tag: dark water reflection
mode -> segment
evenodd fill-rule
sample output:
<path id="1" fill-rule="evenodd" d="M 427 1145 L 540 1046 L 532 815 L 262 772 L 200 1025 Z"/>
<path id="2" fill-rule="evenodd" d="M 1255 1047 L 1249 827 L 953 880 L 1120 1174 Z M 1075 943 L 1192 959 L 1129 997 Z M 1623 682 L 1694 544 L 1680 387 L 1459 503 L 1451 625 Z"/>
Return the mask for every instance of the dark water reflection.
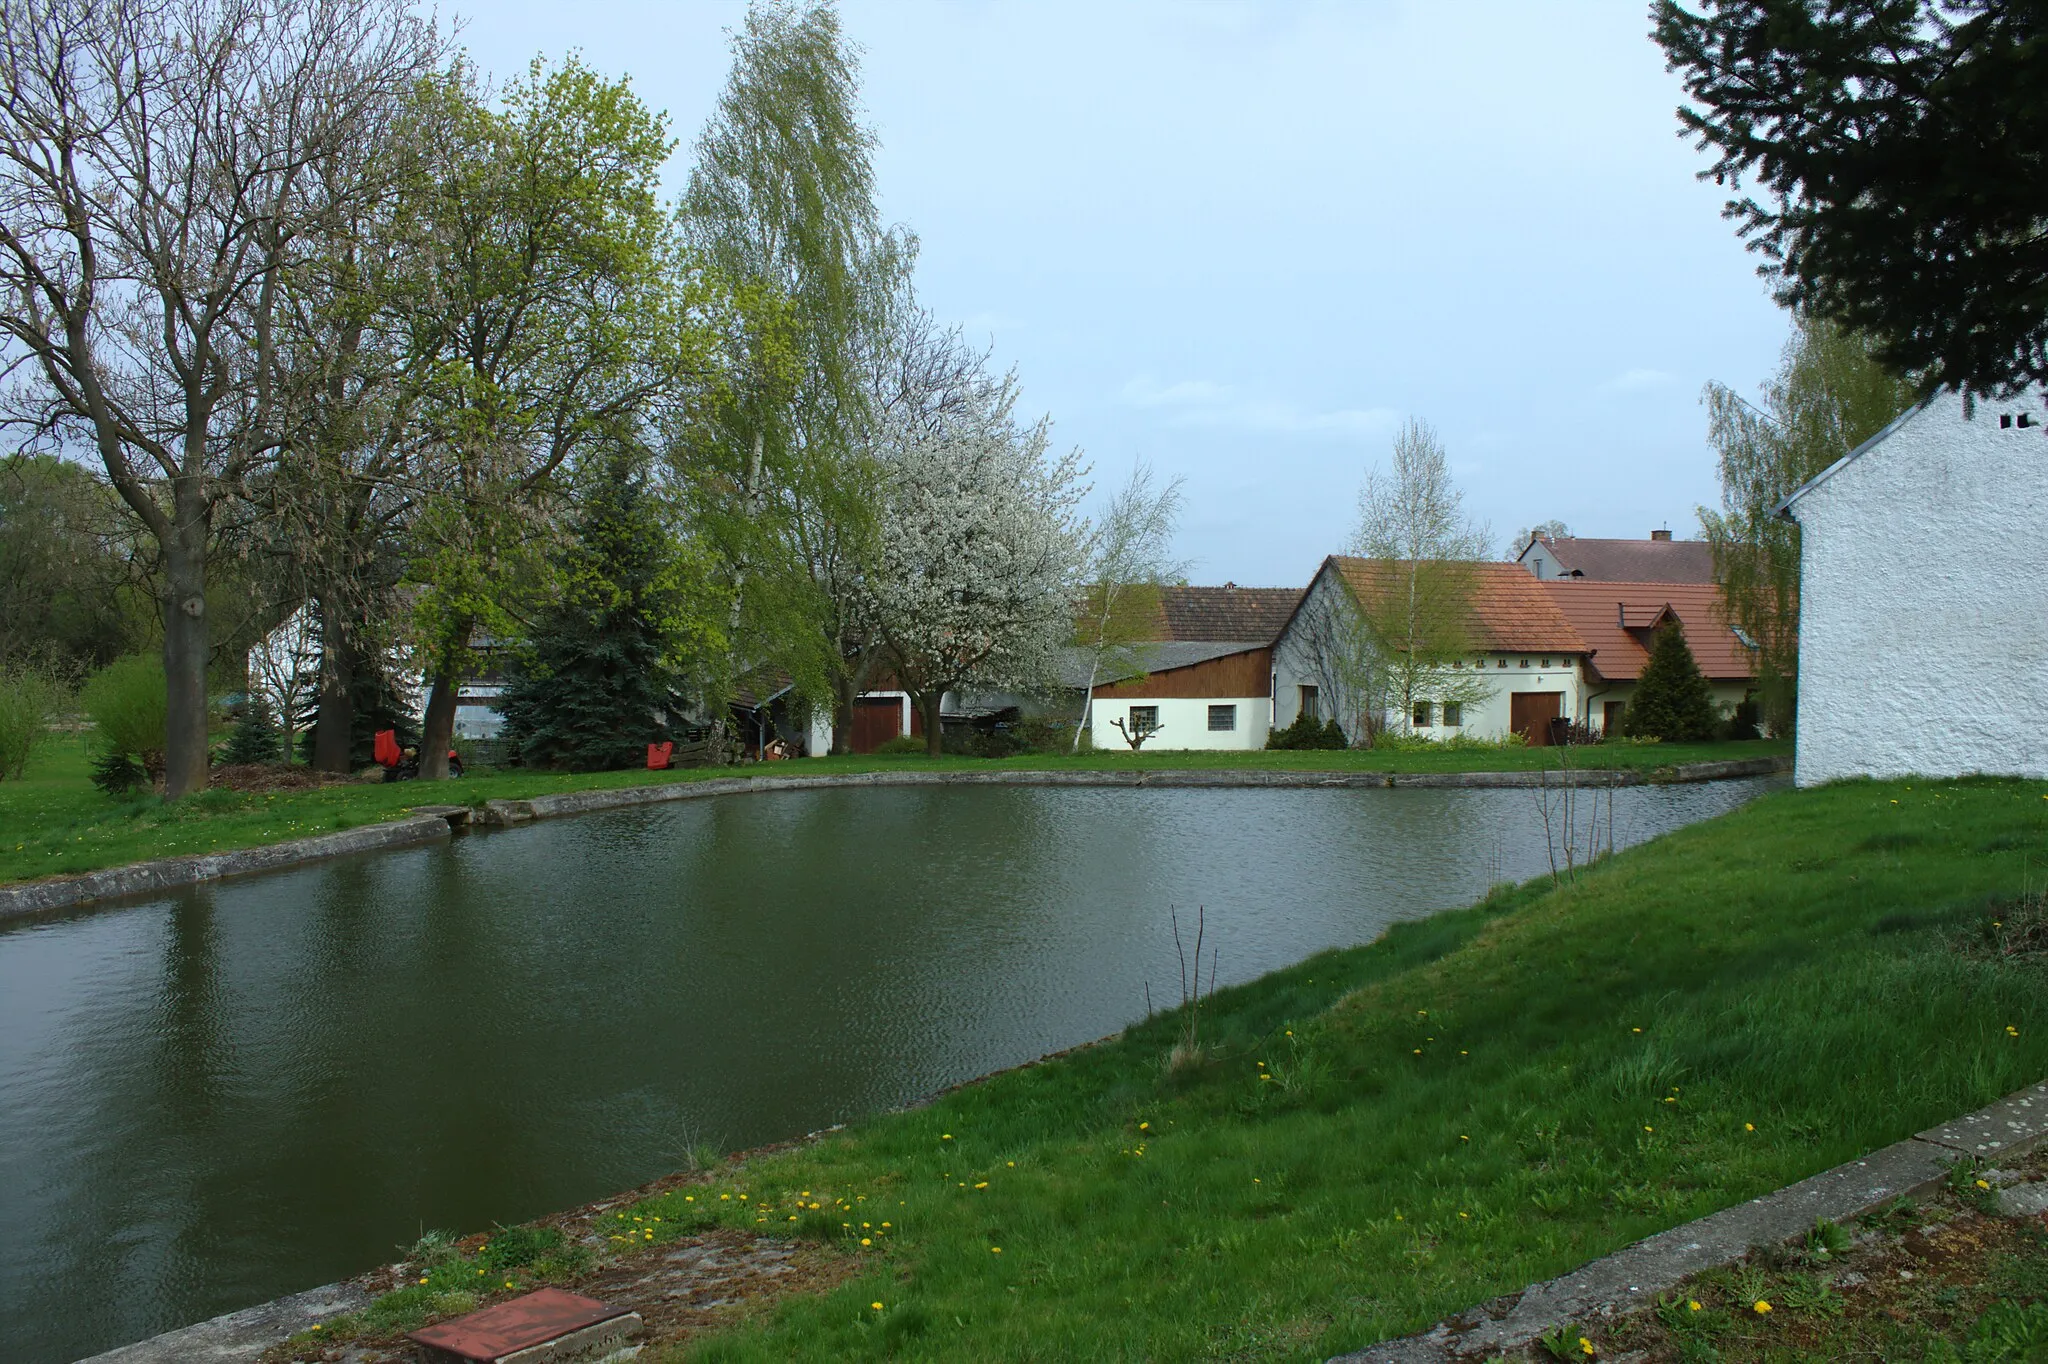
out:
<path id="1" fill-rule="evenodd" d="M 582 1202 L 675 1168 L 692 1144 L 739 1147 L 798 1134 L 1113 1031 L 1178 991 L 1167 907 L 1205 905 L 1224 981 L 1240 981 L 1541 871 L 1546 858 L 1533 796 L 1517 791 L 1090 790 L 954 787 L 762 794 L 611 813 L 356 859 L 0 931 L 0 1360 L 58 1362 L 381 1263 L 428 1227 L 474 1229 Z M 1725 810 L 1758 793 L 1757 782 L 1621 791 L 1615 833 L 1625 844 Z"/>

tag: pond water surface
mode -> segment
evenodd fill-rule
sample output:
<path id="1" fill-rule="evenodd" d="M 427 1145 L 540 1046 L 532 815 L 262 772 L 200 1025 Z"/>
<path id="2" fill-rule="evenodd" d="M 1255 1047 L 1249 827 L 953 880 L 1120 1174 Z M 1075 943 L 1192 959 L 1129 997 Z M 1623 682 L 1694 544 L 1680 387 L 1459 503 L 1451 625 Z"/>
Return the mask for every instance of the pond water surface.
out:
<path id="1" fill-rule="evenodd" d="M 1533 793 L 1509 790 L 1064 789 L 956 786 L 751 794 L 616 811 L 329 863 L 0 929 L 0 1360 L 52 1364 L 375 1266 L 431 1228 L 474 1230 L 586 1202 L 679 1167 L 691 1146 L 742 1147 L 814 1131 L 1119 1029 L 1179 990 L 1167 911 L 1205 906 L 1222 982 L 1239 982 L 1544 870 L 1544 836 Z M 1765 782 L 1622 789 L 1614 832 L 1623 845 L 1735 807 Z"/>

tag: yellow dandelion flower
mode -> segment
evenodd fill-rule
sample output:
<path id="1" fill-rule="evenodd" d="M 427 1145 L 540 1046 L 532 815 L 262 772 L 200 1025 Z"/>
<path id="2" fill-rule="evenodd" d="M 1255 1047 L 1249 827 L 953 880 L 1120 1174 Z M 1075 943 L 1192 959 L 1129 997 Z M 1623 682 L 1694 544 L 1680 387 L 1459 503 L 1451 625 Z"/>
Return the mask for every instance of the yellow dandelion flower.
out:
<path id="1" fill-rule="evenodd" d="M 1702 1304 L 1696 1300 L 1688 1300 L 1688 1310 L 1692 1312 L 1697 1312 L 1702 1310 Z"/>
<path id="2" fill-rule="evenodd" d="M 1001 1247 L 991 1247 L 991 1253 L 999 1255 L 1003 1252 Z"/>
<path id="3" fill-rule="evenodd" d="M 884 1310 L 884 1304 L 879 1301 L 871 1303 L 872 1310 L 879 1311 Z"/>
<path id="4" fill-rule="evenodd" d="M 868 1247 L 872 1245 L 872 1238 L 864 1237 L 860 1239 L 860 1244 L 864 1247 Z"/>
<path id="5" fill-rule="evenodd" d="M 1758 1299 L 1753 1305 L 1753 1310 L 1756 1314 L 1761 1315 L 1769 1314 L 1773 1309 L 1771 1303 L 1767 1300 Z"/>

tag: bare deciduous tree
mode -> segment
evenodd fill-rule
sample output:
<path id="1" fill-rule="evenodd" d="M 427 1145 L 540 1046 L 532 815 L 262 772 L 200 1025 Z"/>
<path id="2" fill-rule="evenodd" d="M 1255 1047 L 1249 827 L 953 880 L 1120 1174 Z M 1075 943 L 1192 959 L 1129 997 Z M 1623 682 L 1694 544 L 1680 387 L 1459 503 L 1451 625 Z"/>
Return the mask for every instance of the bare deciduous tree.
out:
<path id="1" fill-rule="evenodd" d="M 1082 617 L 1077 623 L 1077 642 L 1089 655 L 1089 673 L 1071 746 L 1077 751 L 1083 731 L 1088 728 L 1094 687 L 1105 666 L 1129 665 L 1135 660 L 1132 645 L 1146 639 L 1160 606 L 1162 585 L 1185 575 L 1186 564 L 1168 558 L 1181 507 L 1183 479 L 1178 476 L 1156 487 L 1150 466 L 1141 459 L 1088 535 Z"/>
<path id="2" fill-rule="evenodd" d="M 286 273 L 320 231 L 312 167 L 362 138 L 373 113 L 401 98 L 438 58 L 436 34 L 401 0 L 0 0 L 0 288 L 7 292 L 8 419 L 56 445 L 89 448 L 160 550 L 168 705 L 166 793 L 177 797 L 207 783 L 207 555 L 215 511 L 284 441 L 275 380 L 277 306 Z"/>

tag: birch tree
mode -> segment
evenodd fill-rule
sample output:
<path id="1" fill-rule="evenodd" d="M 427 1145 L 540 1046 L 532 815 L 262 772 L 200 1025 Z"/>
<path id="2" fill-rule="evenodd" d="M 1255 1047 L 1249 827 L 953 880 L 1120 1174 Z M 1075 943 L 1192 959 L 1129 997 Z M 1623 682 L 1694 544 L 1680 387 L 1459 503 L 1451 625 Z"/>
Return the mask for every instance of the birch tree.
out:
<path id="1" fill-rule="evenodd" d="M 886 357 L 892 312 L 916 249 L 909 234 L 884 230 L 874 201 L 873 134 L 859 119 L 857 58 L 830 4 L 763 3 L 752 6 L 733 40 L 734 65 L 714 115 L 700 137 L 681 217 L 686 240 L 730 300 L 721 344 L 722 383 L 678 449 L 690 463 L 682 475 L 696 488 L 701 522 L 724 557 L 730 587 L 729 636 L 737 667 L 775 659 L 811 694 L 845 693 L 847 667 L 860 668 L 860 653 L 846 653 L 848 589 L 871 561 L 876 510 L 874 483 L 863 454 L 877 357 Z"/>
<path id="2" fill-rule="evenodd" d="M 1479 561 L 1488 558 L 1492 532 L 1466 518 L 1442 442 L 1427 424 L 1411 418 L 1395 437 L 1389 469 L 1369 472 L 1361 491 L 1353 554 L 1368 561 L 1356 587 L 1361 643 L 1380 682 L 1375 689 L 1406 726 L 1418 701 L 1467 705 L 1483 700 L 1491 691 L 1471 670 L 1455 667 L 1473 649 L 1472 612 Z M 1376 706 L 1366 716 L 1367 728 L 1376 733 L 1385 712 Z"/>
<path id="3" fill-rule="evenodd" d="M 943 696 L 964 685 L 1029 689 L 1050 680 L 1059 649 L 1071 639 L 1073 596 L 1083 561 L 1077 504 L 1085 492 L 1081 452 L 1050 456 L 1047 421 L 1020 428 L 1013 414 L 1018 394 L 1013 376 L 979 384 L 961 411 L 924 428 L 904 414 L 894 420 L 883 458 L 884 507 L 879 559 L 869 588 L 876 625 L 900 682 L 922 716 L 929 755 L 941 753 Z"/>
<path id="4" fill-rule="evenodd" d="M 1697 510 L 1711 550 L 1725 619 L 1754 650 L 1759 704 L 1765 724 L 1775 736 L 1791 735 L 1796 709 L 1800 534 L 1798 525 L 1774 514 L 1786 496 L 1880 429 L 1915 401 L 1915 388 L 1876 362 L 1869 342 L 1831 322 L 1795 314 L 1793 334 L 1785 346 L 1777 373 L 1764 385 L 1761 407 L 1750 403 L 1722 384 L 1710 383 L 1702 394 L 1709 413 L 1709 442 L 1718 453 L 1722 508 Z"/>
<path id="5" fill-rule="evenodd" d="M 89 448 L 160 553 L 167 706 L 165 793 L 176 798 L 207 783 L 208 558 L 215 512 L 278 448 L 282 435 L 274 378 L 276 305 L 283 275 L 317 237 L 320 217 L 310 209 L 311 167 L 365 136 L 373 120 L 433 67 L 439 41 L 403 0 L 5 0 L 0 5 L 0 287 L 9 296 L 0 324 L 10 344 L 9 417 L 55 444 Z"/>
<path id="6" fill-rule="evenodd" d="M 1150 465 L 1140 459 L 1099 520 L 1090 526 L 1081 613 L 1077 625 L 1077 641 L 1089 659 L 1089 672 L 1072 743 L 1075 752 L 1088 725 L 1094 688 L 1106 665 L 1124 671 L 1136 660 L 1132 646 L 1147 639 L 1160 609 L 1162 585 L 1185 575 L 1187 565 L 1169 558 L 1182 504 L 1183 479 L 1178 476 L 1156 486 Z"/>

